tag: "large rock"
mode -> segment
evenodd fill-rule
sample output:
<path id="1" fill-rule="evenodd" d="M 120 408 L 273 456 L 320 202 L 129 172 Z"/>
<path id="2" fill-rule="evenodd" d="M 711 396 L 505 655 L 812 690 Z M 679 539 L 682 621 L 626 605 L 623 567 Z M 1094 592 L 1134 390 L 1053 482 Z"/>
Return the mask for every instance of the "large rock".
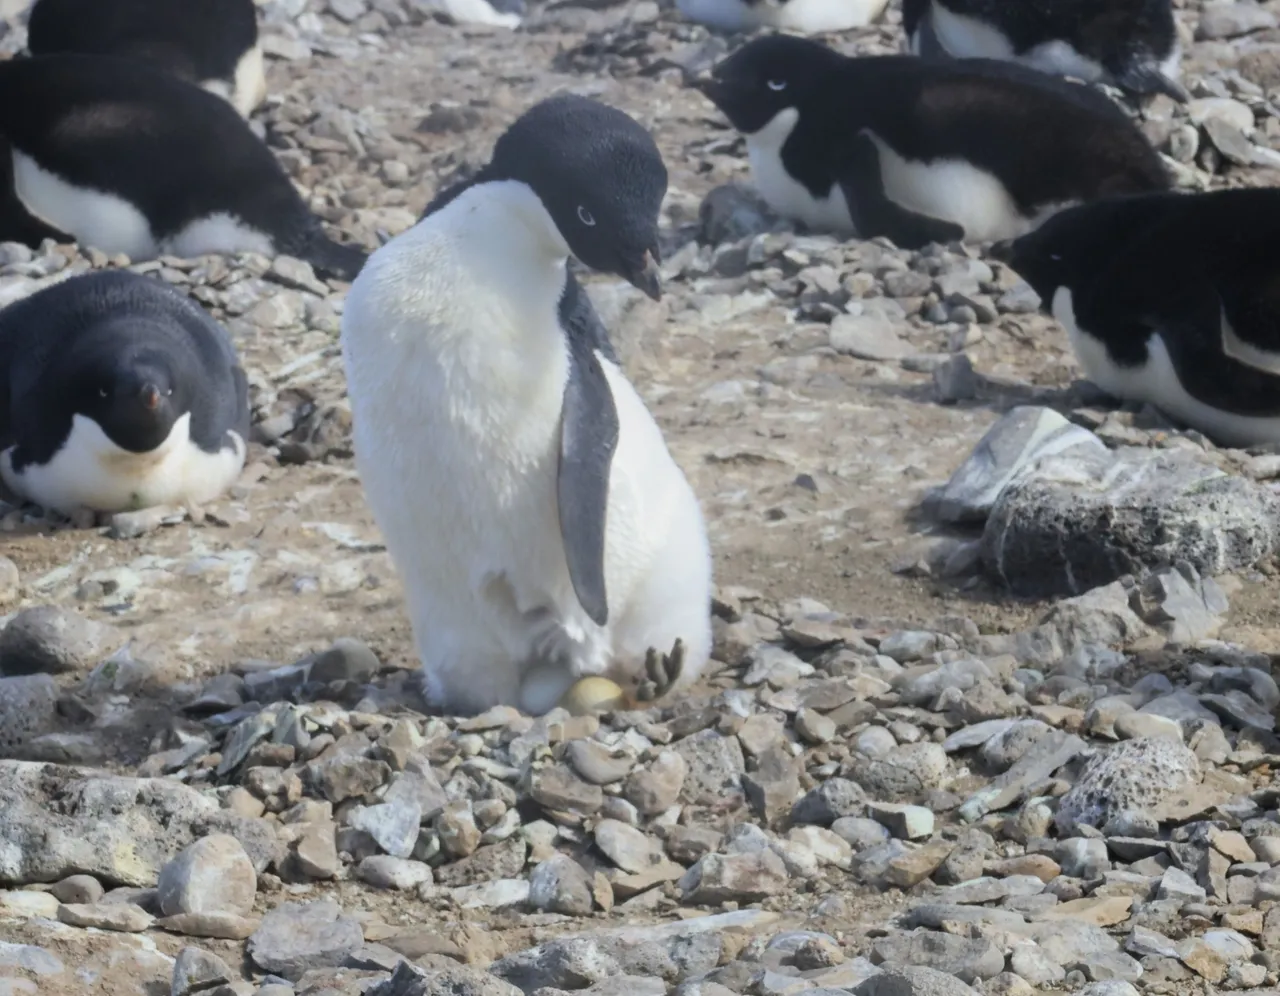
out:
<path id="1" fill-rule="evenodd" d="M 1112 455 L 1071 453 L 1040 460 L 1035 469 L 1003 489 L 983 530 L 982 557 L 987 569 L 1019 595 L 1042 597 L 1077 594 L 1129 575 L 1186 561 L 1203 575 L 1217 575 L 1251 565 L 1275 549 L 1280 518 L 1280 498 L 1265 487 L 1201 463 L 1187 452 L 1127 449 Z"/>
<path id="2" fill-rule="evenodd" d="M 1011 410 L 992 426 L 933 501 L 933 513 L 944 522 L 984 522 L 1001 492 L 1013 481 L 1027 472 L 1039 459 L 1068 452 L 1089 452 L 1105 454 L 1106 446 L 1093 433 L 1068 421 L 1061 415 L 1049 408 L 1021 406 Z"/>
<path id="3" fill-rule="evenodd" d="M 154 887 L 162 868 L 185 847 L 213 830 L 227 830 L 241 842 L 258 872 L 274 857 L 275 832 L 266 821 L 237 817 L 220 809 L 217 802 L 175 781 L 91 774 L 74 768 L 26 762 L 0 761 L 0 832 L 0 883 L 54 882 L 76 873 L 91 874 L 108 884 Z"/>
<path id="4" fill-rule="evenodd" d="M 248 941 L 247 952 L 251 960 L 262 970 L 295 981 L 308 969 L 337 967 L 343 964 L 349 955 L 364 943 L 362 928 L 357 920 L 344 915 L 338 904 L 325 900 L 305 904 L 286 902 L 271 911 Z"/>
<path id="5" fill-rule="evenodd" d="M 252 910 L 257 886 L 256 872 L 243 847 L 237 839 L 227 834 L 213 834 L 197 841 L 185 849 L 161 870 L 158 882 L 158 898 L 163 914 L 169 916 L 184 913 L 228 913 L 242 916 Z"/>
<path id="6" fill-rule="evenodd" d="M 50 731 L 55 720 L 58 689 L 52 677 L 45 673 L 4 678 L 0 678 L 0 756 L 8 755 L 23 748 L 29 741 Z"/>
<path id="7" fill-rule="evenodd" d="M 122 636 L 110 627 L 58 606 L 44 605 L 23 610 L 13 618 L 0 634 L 0 675 L 51 674 L 86 672 L 117 649 L 124 642 Z"/>
<path id="8" fill-rule="evenodd" d="M 1055 818 L 1061 832 L 1070 833 L 1079 825 L 1100 827 L 1113 817 L 1126 810 L 1151 811 L 1174 795 L 1192 788 L 1201 781 L 1201 769 L 1196 755 L 1182 743 L 1166 737 L 1148 737 L 1123 742 L 1093 759 L 1075 784 L 1061 800 Z"/>

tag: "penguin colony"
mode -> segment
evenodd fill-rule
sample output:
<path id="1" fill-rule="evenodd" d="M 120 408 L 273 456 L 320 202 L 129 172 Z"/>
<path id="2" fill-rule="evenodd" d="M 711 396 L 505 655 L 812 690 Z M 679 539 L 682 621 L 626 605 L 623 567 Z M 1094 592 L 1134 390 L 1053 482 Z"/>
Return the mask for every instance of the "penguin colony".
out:
<path id="1" fill-rule="evenodd" d="M 605 327 L 568 265 L 570 258 L 661 298 L 659 219 L 668 171 L 650 134 L 627 114 L 589 98 L 561 94 L 531 106 L 510 125 L 477 175 L 438 193 L 417 224 L 371 254 L 328 235 L 246 120 L 267 96 L 253 0 L 37 0 L 29 16 L 29 53 L 0 65 L 0 241 L 64 240 L 138 259 L 247 251 L 298 256 L 328 278 L 351 282 L 340 330 L 360 479 L 403 586 L 428 701 L 455 714 L 508 704 L 536 714 L 560 705 L 578 713 L 650 702 L 696 680 L 710 658 L 711 549 L 699 503 L 644 402 L 623 373 Z M 1068 334 L 1086 375 L 1118 399 L 1147 402 L 1227 443 L 1280 442 L 1280 278 L 1273 267 L 1280 189 L 1177 194 L 1158 154 L 1102 83 L 1137 101 L 1157 92 L 1185 101 L 1171 0 L 902 0 L 904 55 L 849 57 L 803 35 L 864 25 L 883 15 L 887 0 L 677 0 L 683 15 L 723 30 L 784 29 L 745 40 L 706 74 L 686 80 L 743 138 L 754 185 L 775 211 L 809 229 L 914 248 L 957 241 L 977 245 L 1024 277 Z M 244 465 L 250 422 L 247 382 L 227 333 L 186 296 L 148 277 L 109 270 L 54 284 L 0 311 L 0 479 L 12 495 L 66 515 L 210 501 L 233 483 Z M 524 14 L 524 0 L 455 0 L 454 18 L 514 27 Z"/>

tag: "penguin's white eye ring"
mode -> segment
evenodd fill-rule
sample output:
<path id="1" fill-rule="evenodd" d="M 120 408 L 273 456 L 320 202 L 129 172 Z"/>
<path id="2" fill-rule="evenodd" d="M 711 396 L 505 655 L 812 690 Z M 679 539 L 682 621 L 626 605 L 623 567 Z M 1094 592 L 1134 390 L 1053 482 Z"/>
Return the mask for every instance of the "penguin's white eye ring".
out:
<path id="1" fill-rule="evenodd" d="M 99 392 L 100 397 L 105 398 L 109 397 L 109 391 L 105 388 L 100 388 L 98 394 Z"/>
<path id="2" fill-rule="evenodd" d="M 1060 262 L 1062 258 L 1061 254 L 1050 254 L 1049 259 L 1055 262 Z"/>
<path id="3" fill-rule="evenodd" d="M 785 89 L 787 84 L 785 80 L 768 80 L 766 84 L 770 90 L 777 91 L 781 91 Z"/>
<path id="4" fill-rule="evenodd" d="M 581 223 L 588 227 L 595 227 L 596 221 L 590 211 L 580 205 L 577 209 L 577 216 Z"/>
<path id="5" fill-rule="evenodd" d="M 165 397 L 172 396 L 173 392 L 173 388 L 168 388 L 164 393 Z"/>

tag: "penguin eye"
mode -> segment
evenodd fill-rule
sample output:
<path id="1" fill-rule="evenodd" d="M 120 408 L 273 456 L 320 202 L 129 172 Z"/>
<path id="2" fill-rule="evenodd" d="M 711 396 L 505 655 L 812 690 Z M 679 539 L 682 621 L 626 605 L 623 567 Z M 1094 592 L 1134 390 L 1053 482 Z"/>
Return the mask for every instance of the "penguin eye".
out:
<path id="1" fill-rule="evenodd" d="M 1060 262 L 1062 258 L 1061 254 L 1051 253 L 1049 258 L 1055 262 Z"/>
<path id="2" fill-rule="evenodd" d="M 588 227 L 595 227 L 596 221 L 592 214 L 583 206 L 578 206 L 577 211 L 577 215 L 582 224 Z"/>
<path id="3" fill-rule="evenodd" d="M 109 392 L 107 388 L 103 387 L 99 389 L 99 396 L 104 399 L 109 397 Z"/>
<path id="4" fill-rule="evenodd" d="M 770 90 L 777 91 L 781 91 L 785 89 L 787 84 L 785 80 L 768 80 L 767 85 Z"/>
<path id="5" fill-rule="evenodd" d="M 168 388 L 164 393 L 165 397 L 172 396 L 173 392 L 173 388 Z"/>

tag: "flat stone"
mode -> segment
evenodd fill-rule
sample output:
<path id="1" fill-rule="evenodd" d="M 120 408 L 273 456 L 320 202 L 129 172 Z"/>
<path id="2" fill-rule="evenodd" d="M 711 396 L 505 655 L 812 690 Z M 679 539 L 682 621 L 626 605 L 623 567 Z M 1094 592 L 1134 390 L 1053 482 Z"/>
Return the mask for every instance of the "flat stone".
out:
<path id="1" fill-rule="evenodd" d="M 130 904 L 63 904 L 58 907 L 57 917 L 60 922 L 77 927 L 89 927 L 105 930 L 131 933 L 145 931 L 153 922 L 153 917 L 141 908 Z"/>
<path id="2" fill-rule="evenodd" d="M 189 913 L 160 918 L 155 921 L 155 925 L 169 932 L 195 937 L 241 940 L 248 938 L 257 930 L 261 922 L 259 918 L 239 916 L 234 914 L 217 912 L 209 913 Z"/>
<path id="3" fill-rule="evenodd" d="M 238 973 L 233 974 L 223 959 L 212 953 L 193 946 L 186 946 L 176 957 L 171 978 L 171 996 L 192 996 L 199 992 L 205 992 L 219 985 L 238 978 Z"/>
<path id="4" fill-rule="evenodd" d="M 357 877 L 375 887 L 388 889 L 409 890 L 432 881 L 432 867 L 424 862 L 409 860 L 388 855 L 371 855 L 361 860 L 356 869 Z"/>
<path id="5" fill-rule="evenodd" d="M 902 934 L 878 939 L 873 944 L 873 960 L 900 970 L 907 966 L 925 967 L 954 976 L 967 983 L 990 978 L 1004 970 L 1005 958 L 989 940 L 965 938 L 950 934 L 927 931 L 918 931 L 912 934 Z"/>
<path id="6" fill-rule="evenodd" d="M 344 915 L 335 903 L 326 900 L 308 903 L 286 902 L 272 910 L 249 939 L 246 950 L 250 958 L 259 969 L 292 980 L 298 980 L 308 969 L 340 966 L 350 954 L 364 943 L 362 929 L 357 921 Z"/>
<path id="7" fill-rule="evenodd" d="M 678 883 L 686 902 L 697 904 L 715 904 L 728 901 L 757 902 L 782 891 L 787 884 L 788 874 L 782 859 L 770 849 L 756 853 L 736 854 L 709 854 L 700 859 L 688 870 Z"/>
<path id="8" fill-rule="evenodd" d="M 877 974 L 858 984 L 852 991 L 855 996 L 973 996 L 974 990 L 953 975 L 923 966 L 903 966 L 883 969 Z"/>
<path id="9" fill-rule="evenodd" d="M 838 315 L 832 320 L 828 334 L 831 347 L 839 352 L 867 360 L 896 360 L 912 354 L 914 350 L 898 336 L 890 322 L 883 317 L 876 315 Z"/>
<path id="10" fill-rule="evenodd" d="M 641 831 L 620 821 L 606 819 L 599 822 L 595 827 L 594 836 L 596 844 L 615 865 L 627 872 L 636 873 L 644 872 L 653 862 L 654 853 L 652 841 Z"/>

